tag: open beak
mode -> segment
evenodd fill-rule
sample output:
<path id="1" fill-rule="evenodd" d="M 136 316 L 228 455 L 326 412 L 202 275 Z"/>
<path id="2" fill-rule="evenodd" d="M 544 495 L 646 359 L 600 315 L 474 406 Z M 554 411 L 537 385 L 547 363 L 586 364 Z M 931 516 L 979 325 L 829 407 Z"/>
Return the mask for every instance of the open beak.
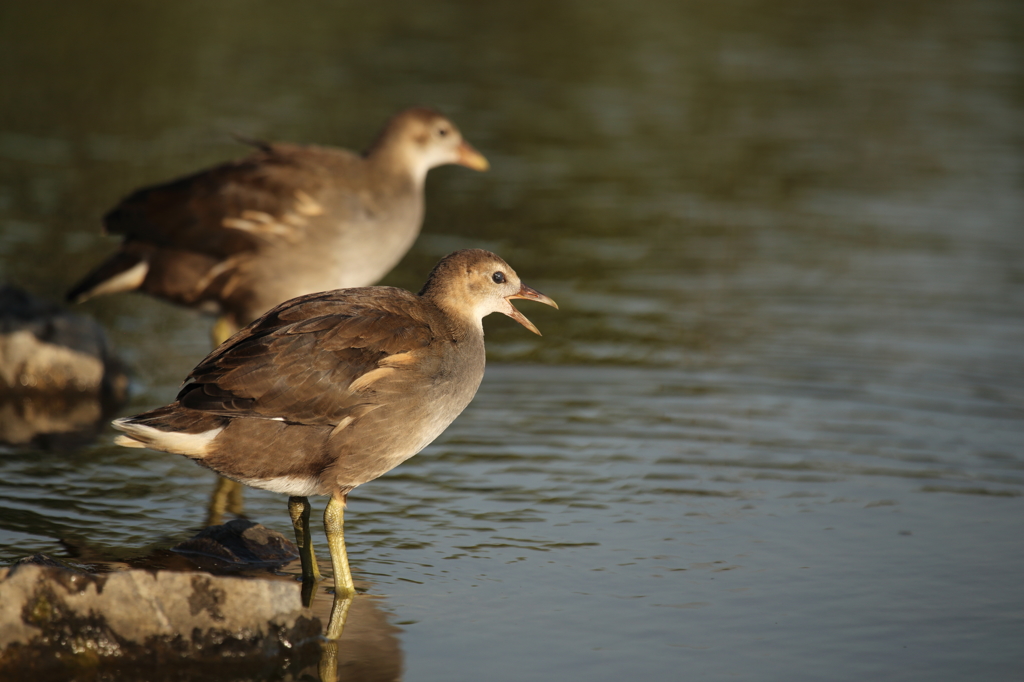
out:
<path id="1" fill-rule="evenodd" d="M 507 297 L 507 300 L 516 299 L 522 299 L 540 302 L 558 309 L 558 306 L 554 300 L 524 284 L 522 284 L 520 289 L 517 293 Z M 536 326 L 517 310 L 510 302 L 511 312 L 506 314 L 537 335 L 542 335 Z"/>
<path id="2" fill-rule="evenodd" d="M 456 163 L 478 171 L 485 171 L 489 169 L 489 163 L 485 157 L 481 154 L 467 142 L 462 141 L 457 148 L 458 157 Z"/>

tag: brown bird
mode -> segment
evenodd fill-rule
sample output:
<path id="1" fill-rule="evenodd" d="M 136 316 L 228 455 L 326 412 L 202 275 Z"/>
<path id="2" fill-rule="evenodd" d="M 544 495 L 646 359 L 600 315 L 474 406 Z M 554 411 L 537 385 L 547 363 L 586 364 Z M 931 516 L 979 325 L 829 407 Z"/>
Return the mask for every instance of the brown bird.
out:
<path id="1" fill-rule="evenodd" d="M 185 455 L 222 475 L 252 486 L 286 494 L 300 552 L 304 579 L 320 579 L 308 529 L 309 495 L 330 495 L 324 517 L 337 591 L 354 591 L 343 538 L 343 512 L 349 492 L 410 458 L 439 436 L 473 399 L 484 374 L 485 354 L 482 318 L 495 311 L 508 315 L 536 334 L 541 332 L 509 302 L 514 298 L 538 301 L 558 308 L 553 300 L 522 283 L 516 273 L 497 255 L 474 248 L 453 253 L 438 262 L 418 295 L 392 287 L 352 288 L 306 295 L 280 304 L 217 348 L 191 372 L 173 404 L 112 422 L 123 433 L 115 442 L 126 447 L 144 447 Z"/>
<path id="2" fill-rule="evenodd" d="M 480 171 L 488 169 L 488 161 L 467 143 L 451 121 L 429 108 L 412 108 L 394 116 L 363 155 L 335 148 L 256 142 L 256 153 L 164 184 L 139 189 L 104 216 L 105 232 L 125 236 L 120 248 L 67 293 L 67 299 L 76 303 L 98 295 L 136 290 L 186 306 L 222 313 L 214 334 L 216 344 L 278 303 L 307 293 L 374 284 L 397 264 L 412 245 L 421 227 L 424 211 L 424 180 L 431 167 L 455 163 Z"/>

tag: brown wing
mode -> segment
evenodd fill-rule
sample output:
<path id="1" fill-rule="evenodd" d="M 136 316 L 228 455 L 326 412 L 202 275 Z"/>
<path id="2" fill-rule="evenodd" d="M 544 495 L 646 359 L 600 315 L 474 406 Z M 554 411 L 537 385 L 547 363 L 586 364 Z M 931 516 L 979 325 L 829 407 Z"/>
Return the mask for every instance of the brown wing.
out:
<path id="1" fill-rule="evenodd" d="M 374 287 L 312 294 L 281 304 L 227 341 L 193 370 L 177 399 L 185 407 L 225 416 L 280 419 L 292 423 L 336 425 L 349 416 L 358 416 L 373 404 L 372 380 L 375 375 L 408 365 L 402 361 L 403 356 L 424 350 L 436 335 L 421 299 L 401 289 Z"/>
<path id="2" fill-rule="evenodd" d="M 264 144 L 256 154 L 162 184 L 137 190 L 104 217 L 106 232 L 125 236 L 121 248 L 84 277 L 67 294 L 67 300 L 79 302 L 100 293 L 112 293 L 139 288 L 152 295 L 188 306 L 207 300 L 219 300 L 222 305 L 235 285 L 234 276 L 257 251 L 282 249 L 300 241 L 318 222 L 330 224 L 365 219 L 368 210 L 359 191 L 360 158 L 347 151 L 324 147 Z M 140 264 L 146 265 L 142 272 L 135 272 Z"/>
<path id="3" fill-rule="evenodd" d="M 140 189 L 126 198 L 103 218 L 107 233 L 123 235 L 127 242 L 140 242 L 162 248 L 205 254 L 222 259 L 234 254 L 257 248 L 261 238 L 288 237 L 288 231 L 300 230 L 308 218 L 324 209 L 318 202 L 319 194 L 350 172 L 358 157 L 344 150 L 286 145 L 266 145 L 262 150 L 244 159 L 226 163 L 167 183 Z M 344 213 L 344 206 L 333 206 L 332 210 Z"/>

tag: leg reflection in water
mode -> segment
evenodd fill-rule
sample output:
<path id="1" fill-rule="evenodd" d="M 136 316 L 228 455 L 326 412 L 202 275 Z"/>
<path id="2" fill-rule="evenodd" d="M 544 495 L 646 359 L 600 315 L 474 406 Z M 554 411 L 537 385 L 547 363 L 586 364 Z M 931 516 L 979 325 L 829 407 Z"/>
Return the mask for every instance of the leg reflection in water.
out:
<path id="1" fill-rule="evenodd" d="M 324 636 L 320 644 L 320 656 L 317 672 L 322 682 L 335 682 L 340 679 L 393 680 L 402 678 L 403 659 L 398 634 L 401 630 L 390 622 L 390 615 L 382 609 L 383 599 L 361 591 L 369 587 L 360 580 L 360 593 L 331 593 L 327 590 L 319 590 L 315 596 L 311 609 L 325 625 Z"/>

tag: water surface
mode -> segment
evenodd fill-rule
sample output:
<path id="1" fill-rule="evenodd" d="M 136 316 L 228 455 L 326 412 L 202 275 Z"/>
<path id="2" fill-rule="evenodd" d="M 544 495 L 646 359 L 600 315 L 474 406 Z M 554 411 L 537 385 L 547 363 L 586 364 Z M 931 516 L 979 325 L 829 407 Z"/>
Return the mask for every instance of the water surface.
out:
<path id="1" fill-rule="evenodd" d="M 490 366 L 478 398 L 435 445 L 351 496 L 347 538 L 356 576 L 393 628 L 406 679 L 801 679 L 1012 680 L 1024 675 L 1024 596 L 1019 583 L 1024 557 L 1024 199 L 1022 189 L 1021 10 L 1011 2 L 779 3 L 578 3 L 312 4 L 301 11 L 271 3 L 179 3 L 126 10 L 116 3 L 24 5 L 1 10 L 0 276 L 54 299 L 112 246 L 98 231 L 99 215 L 132 188 L 243 153 L 227 133 L 359 147 L 388 114 L 415 102 L 439 106 L 493 163 L 486 176 L 450 167 L 430 173 L 425 233 L 386 283 L 416 289 L 438 257 L 468 245 L 495 250 L 562 309 L 522 308 L 546 335 L 537 339 L 507 319 L 486 320 Z M 39 552 L 82 561 L 124 561 L 168 547 L 201 527 L 214 477 L 181 457 L 116 448 L 110 432 L 70 452 L 7 447 L 0 456 L 0 562 Z M 209 320 L 142 297 L 119 295 L 80 306 L 103 322 L 136 375 L 129 413 L 164 403 L 208 348 Z M 288 533 L 285 498 L 246 490 L 245 515 Z"/>

